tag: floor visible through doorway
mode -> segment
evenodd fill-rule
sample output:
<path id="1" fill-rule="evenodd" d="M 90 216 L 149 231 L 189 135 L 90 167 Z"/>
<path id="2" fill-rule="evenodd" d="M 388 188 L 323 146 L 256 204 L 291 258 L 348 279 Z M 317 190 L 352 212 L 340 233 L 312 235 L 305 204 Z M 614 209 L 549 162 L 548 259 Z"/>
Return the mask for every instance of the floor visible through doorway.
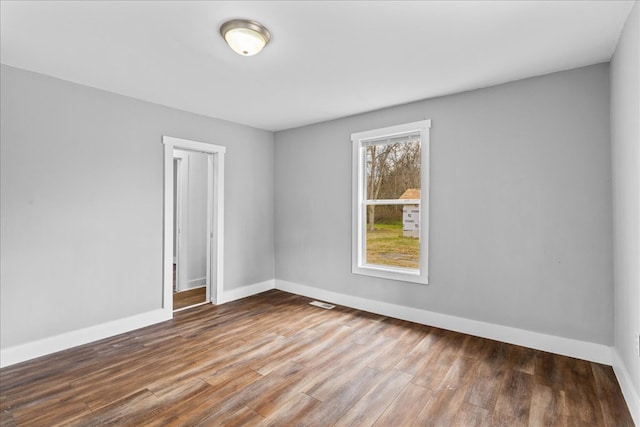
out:
<path id="1" fill-rule="evenodd" d="M 175 310 L 179 309 L 204 302 L 205 302 L 206 298 L 206 287 L 197 288 L 185 291 L 173 293 L 173 309 Z"/>
<path id="2" fill-rule="evenodd" d="M 206 291 L 205 287 L 198 288 L 186 291 L 178 292 L 177 289 L 177 282 L 176 278 L 177 270 L 175 262 L 173 265 L 173 309 L 175 310 L 191 306 L 192 305 L 198 304 L 206 301 Z"/>

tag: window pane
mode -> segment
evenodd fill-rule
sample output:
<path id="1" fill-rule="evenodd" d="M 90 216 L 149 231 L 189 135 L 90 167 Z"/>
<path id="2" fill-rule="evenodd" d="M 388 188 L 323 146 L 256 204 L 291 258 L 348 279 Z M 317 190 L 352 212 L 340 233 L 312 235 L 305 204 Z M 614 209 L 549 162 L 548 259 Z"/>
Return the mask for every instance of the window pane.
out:
<path id="1" fill-rule="evenodd" d="M 400 199 L 410 188 L 419 194 L 421 171 L 421 146 L 419 136 L 407 135 L 403 142 L 380 144 L 371 144 L 364 147 L 366 182 L 366 199 L 370 200 L 391 199 Z M 411 197 L 402 197 L 406 199 Z"/>
<path id="2" fill-rule="evenodd" d="M 366 237 L 366 264 L 406 268 L 419 269 L 420 249 L 419 229 L 420 205 L 368 205 L 366 209 L 367 213 L 367 222 L 365 227 Z"/>

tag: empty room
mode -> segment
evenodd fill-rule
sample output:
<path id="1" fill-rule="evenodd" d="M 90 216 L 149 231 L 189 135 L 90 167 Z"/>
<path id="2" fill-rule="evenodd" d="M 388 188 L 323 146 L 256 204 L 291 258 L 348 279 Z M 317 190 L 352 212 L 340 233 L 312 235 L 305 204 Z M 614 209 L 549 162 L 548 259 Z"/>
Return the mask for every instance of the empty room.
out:
<path id="1" fill-rule="evenodd" d="M 636 0 L 368 1 L 0 1 L 0 426 L 41 426 L 640 426 L 640 2 Z"/>

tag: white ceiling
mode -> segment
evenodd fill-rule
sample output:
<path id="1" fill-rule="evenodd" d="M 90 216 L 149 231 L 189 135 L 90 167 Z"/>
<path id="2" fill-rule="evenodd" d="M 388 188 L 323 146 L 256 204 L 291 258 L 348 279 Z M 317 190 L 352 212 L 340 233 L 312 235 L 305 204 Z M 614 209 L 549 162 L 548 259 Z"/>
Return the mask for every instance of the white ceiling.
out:
<path id="1" fill-rule="evenodd" d="M 520 1 L 254 1 L 0 1 L 0 59 L 2 63 L 167 106 L 269 130 L 281 130 L 427 98 L 464 91 L 551 72 L 609 61 L 633 1 Z M 229 18 L 248 18 L 262 22 L 272 32 L 272 42 L 255 57 L 241 57 L 226 46 L 217 29 Z"/>

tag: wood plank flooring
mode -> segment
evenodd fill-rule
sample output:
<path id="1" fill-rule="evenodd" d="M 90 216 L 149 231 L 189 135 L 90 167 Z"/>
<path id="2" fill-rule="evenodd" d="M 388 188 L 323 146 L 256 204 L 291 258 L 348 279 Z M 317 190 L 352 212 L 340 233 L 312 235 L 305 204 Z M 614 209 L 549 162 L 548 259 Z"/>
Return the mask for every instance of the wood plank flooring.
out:
<path id="1" fill-rule="evenodd" d="M 186 291 L 178 292 L 173 292 L 173 309 L 176 310 L 198 304 L 206 301 L 206 287 L 201 287 L 199 288 L 191 289 Z"/>
<path id="2" fill-rule="evenodd" d="M 13 366 L 0 370 L 0 426 L 93 426 L 100 425 L 147 426 L 488 426 L 634 426 L 611 367 L 389 318 L 342 307 L 329 310 L 310 306 L 307 298 L 278 291 L 269 292 L 220 306 L 206 305 L 177 313 L 173 320 Z"/>

